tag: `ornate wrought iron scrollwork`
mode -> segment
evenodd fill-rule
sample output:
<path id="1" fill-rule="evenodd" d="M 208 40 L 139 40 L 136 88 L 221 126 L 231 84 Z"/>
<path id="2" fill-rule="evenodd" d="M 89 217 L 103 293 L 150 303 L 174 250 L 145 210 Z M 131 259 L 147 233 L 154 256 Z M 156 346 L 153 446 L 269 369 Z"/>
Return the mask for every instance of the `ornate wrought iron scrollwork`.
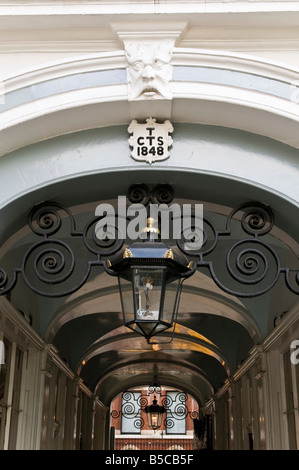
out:
<path id="1" fill-rule="evenodd" d="M 20 267 L 14 268 L 11 281 L 5 269 L 0 268 L 0 295 L 5 295 L 13 289 L 16 284 L 18 275 L 21 275 L 24 282 L 34 293 L 48 297 L 61 297 L 69 295 L 82 287 L 89 277 L 92 266 L 101 266 L 107 270 L 106 257 L 110 256 L 122 248 L 124 240 L 116 238 L 97 239 L 95 235 L 95 225 L 102 217 L 95 217 L 87 223 L 83 231 L 77 230 L 75 220 L 71 212 L 66 208 L 56 203 L 48 202 L 39 205 L 31 210 L 28 217 L 28 225 L 37 239 L 24 253 Z M 76 244 L 80 252 L 85 251 L 86 255 L 83 263 L 76 254 Z M 60 231 L 60 237 L 57 236 Z"/>
<path id="2" fill-rule="evenodd" d="M 174 195 L 173 189 L 170 185 L 164 184 L 159 184 L 151 188 L 144 184 L 135 184 L 129 188 L 127 196 L 129 201 L 133 203 L 137 203 L 142 204 L 147 207 L 149 203 L 155 204 L 169 204 L 173 201 Z"/>
<path id="3" fill-rule="evenodd" d="M 299 269 L 283 266 L 276 245 L 271 243 L 270 237 L 275 221 L 271 208 L 259 203 L 245 203 L 231 211 L 226 220 L 224 229 L 219 228 L 213 217 L 203 217 L 202 232 L 202 246 L 192 250 L 185 248 L 186 229 L 176 239 L 177 248 L 186 254 L 193 263 L 191 274 L 200 269 L 207 269 L 215 283 L 227 293 L 241 297 L 254 297 L 264 294 L 274 287 L 280 278 L 284 277 L 286 287 L 294 294 L 299 295 Z M 107 258 L 121 250 L 125 238 L 108 234 L 103 238 L 96 237 L 96 225 L 102 216 L 95 216 L 87 222 L 83 230 L 78 230 L 75 218 L 69 209 L 53 202 L 41 204 L 33 208 L 28 217 L 28 225 L 36 240 L 24 252 L 19 266 L 14 267 L 10 276 L 4 266 L 0 266 L 0 295 L 7 295 L 15 286 L 20 275 L 28 287 L 35 293 L 49 297 L 59 297 L 69 295 L 82 287 L 89 277 L 92 267 L 100 266 L 110 274 Z M 147 207 L 151 205 L 170 205 L 174 199 L 173 188 L 169 185 L 158 184 L 151 188 L 143 184 L 136 184 L 129 188 L 127 196 L 128 203 L 141 204 Z M 85 253 L 80 259 L 76 254 L 76 248 Z M 189 237 L 188 244 L 192 243 Z M 294 256 L 293 266 L 296 261 Z"/>
<path id="4" fill-rule="evenodd" d="M 260 203 L 245 203 L 231 211 L 228 217 L 225 230 L 218 230 L 210 219 L 203 218 L 203 243 L 200 250 L 184 250 L 184 240 L 178 238 L 177 245 L 185 254 L 194 259 L 193 263 L 194 271 L 202 267 L 208 268 L 215 283 L 225 292 L 240 297 L 256 297 L 265 293 L 272 289 L 278 281 L 280 275 L 284 274 L 287 287 L 293 294 L 299 294 L 299 271 L 290 269 L 281 265 L 278 253 L 268 240 L 262 238 L 270 233 L 274 225 L 274 217 L 272 209 Z M 232 225 L 238 220 L 242 230 L 238 232 L 239 239 L 235 242 Z"/>
<path id="5" fill-rule="evenodd" d="M 122 398 L 121 410 L 112 410 L 110 414 L 113 419 L 119 418 L 121 416 L 132 421 L 134 428 L 141 429 L 145 426 L 145 421 L 143 417 L 146 408 L 150 403 L 152 399 L 152 396 L 157 396 L 160 403 L 165 409 L 165 417 L 163 421 L 163 427 L 170 430 L 175 427 L 175 422 L 185 420 L 188 416 L 193 420 L 198 419 L 200 415 L 200 412 L 196 410 L 189 410 L 187 400 L 188 402 L 188 396 L 185 392 L 179 391 L 174 392 L 173 396 L 166 392 L 164 392 L 160 386 L 150 386 L 146 396 L 141 394 L 137 396 L 136 392 L 127 391 L 123 393 Z"/>
<path id="6" fill-rule="evenodd" d="M 145 408 L 147 402 L 146 397 L 138 396 L 137 398 L 134 392 L 125 391 L 122 396 L 122 404 L 120 410 L 111 410 L 111 417 L 115 419 L 123 416 L 124 418 L 132 420 L 133 426 L 135 429 L 139 430 L 144 427 L 145 422 L 140 412 Z"/>

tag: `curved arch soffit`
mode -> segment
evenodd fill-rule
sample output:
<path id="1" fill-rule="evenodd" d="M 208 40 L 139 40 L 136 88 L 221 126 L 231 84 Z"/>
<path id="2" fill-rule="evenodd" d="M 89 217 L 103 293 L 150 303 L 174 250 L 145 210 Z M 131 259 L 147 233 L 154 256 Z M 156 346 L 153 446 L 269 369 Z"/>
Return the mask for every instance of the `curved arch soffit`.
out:
<path id="1" fill-rule="evenodd" d="M 52 342 L 58 331 L 68 322 L 83 315 L 87 315 L 95 313 L 106 313 L 111 311 L 111 299 L 115 304 L 114 312 L 120 312 L 120 307 L 117 286 L 109 286 L 110 279 L 107 277 L 106 281 L 100 283 L 103 287 L 99 288 L 98 277 L 85 285 L 83 290 L 69 297 L 65 303 L 61 304 L 55 312 L 55 317 L 46 325 L 46 329 L 42 334 L 48 341 Z M 221 316 L 237 322 L 246 330 L 252 339 L 254 344 L 258 344 L 263 336 L 262 331 L 242 302 L 230 296 L 226 296 L 223 292 L 216 288 L 213 282 L 198 273 L 199 279 L 191 278 L 186 285 L 186 298 L 190 299 L 193 305 L 192 310 L 194 314 L 198 313 L 198 307 L 196 307 L 198 300 L 202 301 L 202 311 Z M 149 172 L 148 169 L 142 171 L 138 170 L 129 172 L 134 184 L 136 175 L 142 178 L 142 174 L 155 179 L 155 172 Z M 64 197 L 66 198 L 74 191 L 67 187 L 71 180 L 58 184 L 59 188 L 63 184 Z M 198 174 L 194 173 L 194 182 L 187 185 L 189 191 L 192 185 L 197 190 L 199 182 L 199 178 Z M 33 196 L 40 200 L 40 195 L 42 190 L 38 190 L 34 193 L 29 193 L 28 198 Z M 18 214 L 18 209 L 20 206 L 15 207 L 13 203 L 10 207 L 10 214 Z M 94 191 L 96 195 L 99 184 L 99 175 L 96 174 Z M 27 210 L 30 205 L 27 205 L 28 200 L 21 198 L 16 203 L 24 203 Z M 176 172 L 170 172 L 167 176 L 175 180 L 176 176 Z M 100 309 L 95 300 L 101 294 L 101 302 Z M 102 174 L 103 179 L 108 180 L 106 172 Z M 278 206 L 282 207 L 282 201 L 278 199 Z M 116 173 L 114 172 L 109 175 L 115 179 Z M 178 172 L 177 176 L 181 181 L 181 172 Z M 241 197 L 237 190 L 234 196 Z M 184 309 L 184 299 L 180 305 Z M 126 180 L 125 187 L 127 188 L 129 183 Z M 215 184 L 206 186 L 215 188 Z M 286 210 L 281 212 L 285 215 L 288 211 Z M 206 299 L 209 299 L 209 305 L 206 304 Z M 261 199 L 265 201 L 265 193 Z M 76 209 L 80 214 L 80 207 Z M 245 192 L 249 189 L 246 185 Z M 91 185 L 85 185 L 90 189 Z M 221 206 L 217 205 L 217 211 Z M 4 245 L 0 249 L 5 250 Z M 188 306 L 186 313 L 190 310 Z M 186 186 L 181 189 L 184 191 Z M 224 211 L 228 208 L 223 207 Z M 104 193 L 107 188 L 104 187 Z"/>
<path id="2" fill-rule="evenodd" d="M 203 311 L 207 314 L 218 316 L 222 316 L 238 323 L 245 329 L 256 345 L 262 338 L 258 326 L 243 303 L 239 299 L 227 294 L 218 288 L 212 280 L 200 272 L 196 272 L 189 280 L 185 282 L 183 290 L 184 294 L 180 303 L 180 312 L 185 311 L 189 313 Z M 118 286 L 114 278 L 110 278 L 106 273 L 102 273 L 84 285 L 84 292 L 80 291 L 71 295 L 64 303 L 57 312 L 54 319 L 49 325 L 45 337 L 48 342 L 52 342 L 60 329 L 70 321 L 82 317 L 95 314 L 104 315 L 108 312 L 121 310 Z M 114 330 L 99 339 L 104 341 L 110 337 L 117 336 L 117 331 Z M 100 305 L 98 299 L 101 298 Z"/>
<path id="3" fill-rule="evenodd" d="M 133 367 L 143 365 L 137 363 L 126 366 L 119 367 L 117 377 L 113 371 L 108 373 L 98 381 L 94 391 L 105 405 L 109 406 L 112 400 L 120 393 L 134 387 L 146 386 L 151 385 L 157 379 L 160 385 L 162 386 L 177 387 L 191 395 L 200 403 L 204 403 L 213 395 L 215 391 L 211 383 L 205 373 L 194 366 L 190 367 L 187 365 L 175 362 L 171 357 L 167 357 L 167 365 L 163 362 L 147 361 L 146 366 L 147 370 L 143 371 L 138 369 L 138 374 L 132 373 Z M 175 373 L 169 373 L 169 365 Z M 122 380 L 117 380 L 120 376 Z M 192 374 L 192 380 L 189 379 Z"/>
<path id="4" fill-rule="evenodd" d="M 245 307 L 243 303 L 226 295 L 221 291 L 210 281 L 211 285 L 205 284 L 205 278 L 201 278 L 195 287 L 191 285 L 195 281 L 195 277 L 186 283 L 186 296 L 192 297 L 195 294 L 194 299 L 202 298 L 203 300 L 209 297 L 213 305 L 214 312 L 238 322 L 245 328 L 253 340 L 255 344 L 259 343 L 261 336 L 261 332 Z M 100 293 L 108 302 L 112 302 L 108 295 L 114 295 L 117 291 L 116 286 L 108 286 L 108 290 L 105 291 L 105 287 L 100 289 L 96 279 L 86 284 L 82 296 L 82 291 L 74 294 L 55 312 L 55 318 L 47 326 L 47 330 L 43 334 L 50 342 L 59 330 L 70 320 L 82 315 L 94 313 L 98 311 L 98 306 L 94 305 L 94 300 Z M 140 170 L 130 172 L 130 176 L 133 184 L 137 174 L 139 178 L 143 174 L 149 177 L 149 174 L 155 180 L 155 172 L 152 173 L 147 170 L 140 171 Z M 67 187 L 70 180 L 59 184 L 63 186 L 66 199 L 72 192 L 72 188 L 69 192 Z M 14 207 L 13 203 L 9 208 L 10 214 L 17 214 L 20 206 Z M 40 189 L 34 193 L 30 193 L 28 197 L 35 197 L 40 200 Z M 26 209 L 31 206 L 27 204 L 26 199 L 20 198 L 16 204 L 24 203 Z M 198 188 L 198 174 L 194 173 L 194 188 Z M 114 311 L 120 311 L 119 307 L 119 298 L 115 296 L 116 307 Z M 94 191 L 99 187 L 99 175 L 96 175 L 96 184 Z M 277 199 L 278 206 L 282 207 L 282 201 Z M 175 179 L 175 172 L 171 172 L 171 179 Z M 199 290 L 195 293 L 193 287 L 198 288 L 198 283 L 200 286 Z M 240 194 L 236 190 L 235 194 L 240 200 Z M 115 179 L 115 171 L 109 175 Z M 102 176 L 107 181 L 107 174 L 103 173 Z M 103 302 L 103 307 L 100 311 L 106 312 Z M 177 175 L 181 180 L 181 171 Z M 282 214 L 288 214 L 287 208 Z M 215 187 L 215 184 L 211 185 L 209 183 L 209 187 Z M 265 193 L 261 199 L 265 201 Z M 5 245 L 2 245 L 1 249 L 5 250 Z M 127 188 L 129 181 L 124 185 Z M 249 189 L 246 185 L 245 192 Z M 190 182 L 188 191 L 192 185 Z M 221 206 L 217 205 L 217 211 Z M 112 281 L 107 279 L 108 284 Z M 88 184 L 88 189 L 92 186 Z M 182 189 L 186 189 L 185 185 Z M 254 187 L 254 191 L 258 190 Z"/>
<path id="5" fill-rule="evenodd" d="M 170 334 L 159 335 L 159 339 L 152 345 L 147 345 L 143 339 L 140 339 L 140 336 L 125 332 L 122 326 L 118 329 L 119 333 L 115 332 L 114 342 L 106 343 L 104 338 L 100 338 L 99 342 L 104 344 L 96 344 L 91 346 L 83 358 L 85 363 L 94 357 L 105 352 L 116 350 L 128 350 L 133 353 L 140 351 L 145 353 L 155 351 L 166 351 L 185 350 L 198 352 L 215 358 L 225 369 L 228 375 L 230 371 L 229 366 L 219 350 L 209 339 L 177 323 L 175 330 L 175 338 L 170 342 L 166 342 L 169 338 Z M 81 360 L 76 373 L 81 374 L 83 367 L 82 362 Z"/>

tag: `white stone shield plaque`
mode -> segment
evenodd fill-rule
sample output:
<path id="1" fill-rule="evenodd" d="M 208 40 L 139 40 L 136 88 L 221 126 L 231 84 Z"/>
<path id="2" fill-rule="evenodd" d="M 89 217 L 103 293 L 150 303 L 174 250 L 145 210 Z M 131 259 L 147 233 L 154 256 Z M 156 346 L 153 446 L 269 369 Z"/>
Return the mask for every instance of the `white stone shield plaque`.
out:
<path id="1" fill-rule="evenodd" d="M 173 131 L 173 127 L 169 120 L 164 121 L 164 123 L 157 123 L 155 118 L 148 118 L 145 123 L 138 123 L 137 120 L 133 120 L 128 128 L 128 131 L 131 135 L 128 141 L 131 148 L 131 155 L 133 159 L 151 164 L 156 161 L 166 160 L 170 156 L 169 149 L 173 142 L 173 141 L 170 135 Z"/>

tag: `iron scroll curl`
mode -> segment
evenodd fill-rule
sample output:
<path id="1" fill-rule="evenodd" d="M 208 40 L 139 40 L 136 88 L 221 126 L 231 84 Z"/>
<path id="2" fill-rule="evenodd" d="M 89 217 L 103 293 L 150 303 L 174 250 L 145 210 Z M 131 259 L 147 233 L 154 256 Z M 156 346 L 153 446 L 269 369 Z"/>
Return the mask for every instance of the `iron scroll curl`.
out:
<path id="1" fill-rule="evenodd" d="M 212 220 L 203 217 L 203 242 L 200 250 L 185 250 L 183 236 L 177 240 L 177 247 L 193 260 L 193 271 L 206 267 L 217 286 L 227 293 L 242 298 L 248 298 L 257 297 L 270 291 L 277 283 L 281 275 L 284 275 L 287 288 L 294 294 L 299 295 L 299 271 L 282 266 L 277 250 L 268 240 L 263 239 L 270 234 L 275 222 L 273 213 L 270 207 L 257 202 L 243 203 L 231 211 L 227 218 L 225 230 L 218 230 Z M 238 238 L 235 242 L 232 225 L 239 221 Z M 195 228 L 191 225 L 190 232 Z"/>
<path id="2" fill-rule="evenodd" d="M 233 209 L 226 218 L 224 228 L 219 228 L 216 221 L 204 214 L 202 228 L 202 244 L 200 248 L 192 250 L 185 249 L 185 232 L 176 237 L 176 246 L 178 250 L 187 255 L 193 265 L 189 277 L 197 270 L 207 269 L 214 282 L 225 292 L 238 297 L 257 297 L 268 292 L 283 278 L 287 289 L 295 295 L 299 295 L 299 269 L 295 254 L 292 255 L 292 266 L 284 265 L 275 243 L 271 243 L 272 231 L 275 225 L 274 215 L 271 208 L 258 202 L 247 202 Z M 113 274 L 109 269 L 109 257 L 120 251 L 125 241 L 123 237 L 113 236 L 100 239 L 95 236 L 96 223 L 104 216 L 94 216 L 87 222 L 82 230 L 78 230 L 75 218 L 69 209 L 55 202 L 44 202 L 31 209 L 28 218 L 28 226 L 34 240 L 23 252 L 20 263 L 9 272 L 5 265 L 0 266 L 0 295 L 6 295 L 13 290 L 21 276 L 27 287 L 37 294 L 48 297 L 61 297 L 69 295 L 80 289 L 88 279 L 93 268 L 101 268 L 109 274 Z M 132 203 L 143 204 L 148 207 L 152 204 L 170 205 L 174 199 L 174 191 L 170 185 L 159 184 L 153 187 L 142 184 L 135 184 L 128 189 L 127 200 Z M 76 254 L 76 250 L 85 253 L 83 262 Z"/>
<path id="3" fill-rule="evenodd" d="M 175 391 L 173 395 L 164 392 L 160 386 L 149 386 L 146 396 L 132 391 L 125 391 L 122 395 L 122 404 L 120 410 L 113 409 L 110 413 L 111 418 L 116 419 L 122 417 L 132 421 L 134 428 L 141 429 L 145 426 L 145 421 L 143 417 L 149 404 L 153 396 L 158 397 L 159 401 L 165 410 L 165 416 L 163 420 L 163 426 L 166 429 L 171 430 L 175 425 L 177 421 L 182 421 L 190 417 L 190 419 L 195 420 L 199 418 L 201 411 L 194 409 L 190 410 L 188 407 L 188 396 L 185 392 L 179 391 Z"/>

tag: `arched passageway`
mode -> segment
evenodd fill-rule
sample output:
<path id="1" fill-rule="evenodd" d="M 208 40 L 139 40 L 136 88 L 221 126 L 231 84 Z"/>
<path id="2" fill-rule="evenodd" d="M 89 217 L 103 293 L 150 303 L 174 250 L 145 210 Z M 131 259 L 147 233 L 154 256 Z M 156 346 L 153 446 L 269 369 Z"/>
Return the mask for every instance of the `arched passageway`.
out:
<path id="1" fill-rule="evenodd" d="M 270 64 L 262 79 L 254 81 L 255 72 L 264 68 L 261 63 L 234 54 L 228 66 L 230 73 L 222 74 L 223 56 L 176 50 L 172 99 L 149 102 L 147 113 L 155 113 L 161 121 L 170 118 L 175 128 L 170 159 L 150 165 L 132 160 L 128 143 L 128 125 L 132 118 L 145 119 L 144 112 L 137 103 L 128 100 L 125 78 L 125 56 L 123 52 L 67 62 L 25 74 L 26 85 L 20 88 L 15 80 L 8 81 L 11 95 L 3 115 L 8 124 L 2 134 L 0 179 L 3 190 L 0 207 L 1 237 L 1 322 L 10 365 L 23 364 L 26 373 L 16 377 L 20 400 L 24 408 L 15 442 L 10 441 L 10 432 L 19 420 L 11 411 L 1 422 L 1 445 L 44 448 L 108 448 L 110 444 L 108 417 L 111 402 L 117 394 L 129 389 L 157 383 L 179 388 L 193 396 L 214 421 L 214 448 L 250 448 L 254 436 L 255 449 L 288 445 L 273 431 L 282 425 L 291 433 L 293 422 L 283 420 L 283 409 L 294 414 L 294 407 L 286 401 L 283 377 L 293 380 L 288 361 L 291 342 L 298 332 L 298 192 L 297 122 L 290 99 L 292 71 Z M 130 186 L 138 182 L 153 187 L 158 183 L 172 185 L 176 204 L 202 204 L 206 221 L 207 239 L 202 252 L 196 258 L 198 265 L 195 274 L 185 281 L 175 331 L 165 331 L 152 345 L 123 325 L 118 286 L 115 278 L 108 276 L 98 259 L 98 248 L 88 230 L 100 203 L 110 203 L 117 209 L 119 196 L 126 196 Z M 235 258 L 238 276 L 228 261 L 232 250 L 251 240 L 250 256 Z M 60 267 L 47 264 L 47 248 L 52 244 L 51 261 L 64 250 Z M 47 209 L 45 218 L 30 220 L 31 210 L 41 205 Z M 28 113 L 33 83 L 39 96 L 33 115 Z M 254 219 L 244 222 L 243 217 L 249 207 L 254 207 Z M 27 415 L 33 415 L 29 434 L 24 433 Z M 278 379 L 275 375 L 277 360 L 285 362 Z M 282 393 L 285 401 L 276 415 L 277 399 Z M 13 106 L 16 93 L 23 96 L 20 106 Z M 65 92 L 65 78 L 71 81 L 73 88 Z M 3 388 L 2 398 L 6 400 L 12 390 Z M 54 274 L 58 278 L 50 284 L 44 279 Z M 99 81 L 94 88 L 94 67 Z M 50 92 L 48 80 L 55 89 L 55 94 Z M 248 91 L 246 77 L 253 81 Z M 38 396 L 38 409 L 34 404 L 34 396 Z M 78 100 L 78 82 L 81 92 Z"/>
<path id="2" fill-rule="evenodd" d="M 251 297 L 234 295 L 217 285 L 207 264 L 198 268 L 196 273 L 184 283 L 177 323 L 174 332 L 166 331 L 152 344 L 147 344 L 144 338 L 123 326 L 119 293 L 115 278 L 109 276 L 96 262 L 91 267 L 88 278 L 85 278 L 86 265 L 95 260 L 79 235 L 94 217 L 99 199 L 93 201 L 85 199 L 84 204 L 75 204 L 74 192 L 70 191 L 72 205 L 68 204 L 66 213 L 63 209 L 48 214 L 61 217 L 61 227 L 47 237 L 47 243 L 38 247 L 49 226 L 28 225 L 25 217 L 16 217 L 13 224 L 18 227 L 2 246 L 2 267 L 8 276 L 7 285 L 13 280 L 13 269 L 21 267 L 14 290 L 9 291 L 9 302 L 29 323 L 45 342 L 54 346 L 59 356 L 107 410 L 117 393 L 146 384 L 162 383 L 191 393 L 210 414 L 213 410 L 206 406 L 249 357 L 251 351 L 262 343 L 274 330 L 277 320 L 295 305 L 297 299 L 296 292 L 289 289 L 285 272 L 270 272 L 269 286 L 279 273 L 279 278 L 272 288 L 259 295 Z M 47 275 L 42 266 L 33 271 L 32 263 L 40 248 L 47 253 L 47 245 L 51 246 L 52 238 L 57 250 L 57 240 L 72 248 L 79 272 L 74 271 L 73 284 L 57 282 L 50 290 L 50 297 L 34 294 L 28 285 L 35 286 L 36 274 Z M 234 212 L 234 208 L 224 204 L 224 198 L 216 204 L 216 192 L 210 190 L 215 200 L 190 199 L 190 195 L 197 195 L 199 186 L 203 195 L 205 175 L 186 173 L 188 189 L 181 182 L 182 173 L 173 171 L 166 173 L 178 195 L 188 194 L 189 198 L 174 198 L 181 203 L 203 202 L 206 220 L 212 220 L 219 234 L 225 232 L 230 214 Z M 266 239 L 281 261 L 281 267 L 291 267 L 295 243 L 291 236 L 275 224 L 271 233 L 266 235 Z M 101 178 L 105 180 L 107 201 L 117 206 L 117 199 L 113 196 L 120 189 L 109 183 L 117 181 L 118 176 L 115 172 L 86 178 L 87 184 L 78 183 L 80 187 L 87 189 L 87 198 L 92 192 L 93 181 L 102 189 Z M 236 228 L 230 236 L 225 236 L 220 242 L 219 252 L 225 261 L 230 248 L 242 240 L 241 215 L 236 212 L 233 222 Z M 250 191 L 250 186 L 246 184 L 246 191 L 239 181 L 227 198 L 242 201 L 243 193 Z M 74 181 L 63 182 L 63 195 L 59 201 L 68 202 L 68 186 L 72 189 Z M 217 178 L 210 176 L 206 188 L 218 187 Z M 278 197 L 261 190 L 263 201 L 268 197 L 272 203 Z M 71 289 L 69 294 L 60 297 L 58 293 L 64 291 L 65 285 Z M 155 177 L 155 170 L 146 174 L 147 182 Z M 52 187 L 53 193 L 59 194 L 59 184 Z M 83 190 L 76 196 L 80 201 L 85 198 Z M 37 193 L 31 193 L 37 202 L 42 199 Z M 72 291 L 72 287 L 80 285 L 81 279 L 85 280 L 82 286 Z M 278 219 L 285 217 L 285 212 L 278 211 Z M 46 293 L 50 286 L 42 282 Z M 138 179 L 145 176 L 138 170 Z M 136 175 L 131 174 L 132 181 L 136 181 Z M 268 259 L 270 270 L 275 269 Z M 290 234 L 293 220 L 289 220 Z M 51 299 L 51 292 L 56 294 Z"/>

